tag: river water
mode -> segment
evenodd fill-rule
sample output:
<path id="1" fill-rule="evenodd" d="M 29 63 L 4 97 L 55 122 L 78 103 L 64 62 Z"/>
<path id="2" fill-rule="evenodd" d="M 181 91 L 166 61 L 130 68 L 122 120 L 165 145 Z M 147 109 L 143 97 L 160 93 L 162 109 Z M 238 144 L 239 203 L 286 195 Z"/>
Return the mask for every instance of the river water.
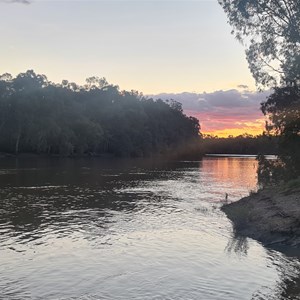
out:
<path id="1" fill-rule="evenodd" d="M 256 160 L 250 157 L 207 157 L 200 161 L 158 161 L 128 160 L 32 158 L 22 159 L 6 158 L 0 160 L 0 299 L 198 299 L 277 299 L 299 299 L 300 274 L 300 261 L 295 255 L 288 256 L 277 251 L 265 248 L 255 240 L 239 237 L 233 233 L 231 223 L 219 209 L 228 192 L 228 201 L 235 201 L 256 189 Z"/>

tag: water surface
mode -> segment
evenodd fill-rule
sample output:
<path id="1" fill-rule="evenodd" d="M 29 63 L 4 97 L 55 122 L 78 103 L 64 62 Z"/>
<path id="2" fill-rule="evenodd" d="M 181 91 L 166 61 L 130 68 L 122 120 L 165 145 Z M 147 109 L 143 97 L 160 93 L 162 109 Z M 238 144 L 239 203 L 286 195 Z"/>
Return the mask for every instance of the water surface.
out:
<path id="1" fill-rule="evenodd" d="M 203 299 L 299 299 L 299 280 L 300 261 L 296 256 L 287 256 L 279 252 L 265 248 L 256 241 L 236 236 L 232 231 L 232 224 L 219 209 L 227 192 L 232 202 L 256 189 L 256 160 L 251 157 L 208 157 L 200 161 L 179 161 L 175 162 L 131 160 L 73 159 L 1 159 L 0 165 L 0 299 Z"/>

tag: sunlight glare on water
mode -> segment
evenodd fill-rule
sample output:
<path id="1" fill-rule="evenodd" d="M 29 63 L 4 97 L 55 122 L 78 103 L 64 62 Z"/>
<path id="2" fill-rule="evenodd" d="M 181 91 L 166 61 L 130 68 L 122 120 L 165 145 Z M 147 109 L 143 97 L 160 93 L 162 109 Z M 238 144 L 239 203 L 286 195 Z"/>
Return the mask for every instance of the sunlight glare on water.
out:
<path id="1" fill-rule="evenodd" d="M 145 161 L 139 160 L 61 159 L 3 160 L 0 164 L 0 299 L 203 299 L 298 299 L 300 260 L 265 248 L 253 240 L 235 236 L 230 222 L 220 210 L 226 192 L 232 202 L 256 189 L 256 162 L 254 158 L 212 157 L 197 161 Z"/>

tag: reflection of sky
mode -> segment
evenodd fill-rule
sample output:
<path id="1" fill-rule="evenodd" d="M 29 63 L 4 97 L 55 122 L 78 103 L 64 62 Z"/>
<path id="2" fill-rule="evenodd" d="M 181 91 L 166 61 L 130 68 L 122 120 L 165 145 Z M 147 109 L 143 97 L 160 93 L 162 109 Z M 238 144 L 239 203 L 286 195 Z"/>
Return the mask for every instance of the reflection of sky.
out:
<path id="1" fill-rule="evenodd" d="M 230 200 L 238 200 L 238 198 L 245 195 L 245 191 L 249 193 L 252 190 L 256 190 L 257 180 L 256 175 L 257 161 L 253 158 L 231 158 L 225 157 L 219 158 L 213 157 L 215 158 L 206 158 L 204 159 L 201 167 L 201 171 L 208 176 L 214 181 L 217 182 L 220 187 L 223 187 L 219 191 L 223 196 L 226 192 L 233 195 L 229 195 Z"/>
<path id="2" fill-rule="evenodd" d="M 6 167 L 25 174 L 16 181 L 17 173 L 2 174 L 10 181 L 10 185 L 0 189 L 0 205 L 7 208 L 6 217 L 0 223 L 0 290 L 4 298 L 27 299 L 75 299 L 79 298 L 94 299 L 154 299 L 187 299 L 278 299 L 274 293 L 281 292 L 294 276 L 299 267 L 298 261 L 267 250 L 253 240 L 239 239 L 233 235 L 230 222 L 218 208 L 217 195 L 230 190 L 230 200 L 234 191 L 246 193 L 245 183 L 253 184 L 255 170 L 251 167 L 255 159 L 229 158 L 205 158 L 199 162 L 154 162 L 149 164 L 139 160 L 104 161 L 100 159 L 64 160 L 43 160 L 38 163 L 35 157 L 33 167 L 27 169 L 29 161 L 19 164 L 20 169 L 15 168 L 15 160 L 5 160 Z M 32 173 L 36 171 L 39 176 L 33 178 Z"/>
<path id="3" fill-rule="evenodd" d="M 233 88 L 241 84 L 253 86 L 253 81 L 247 67 L 243 48 L 230 33 L 231 29 L 226 20 L 226 16 L 216 1 L 48 1 L 34 0 L 31 5 L 7 4 L 0 0 L 0 30 L 2 41 L 0 53 L 2 58 L 0 73 L 8 72 L 16 74 L 27 69 L 33 69 L 37 72 L 47 74 L 49 79 L 56 82 L 65 79 L 82 83 L 87 76 L 105 76 L 110 82 L 120 85 L 121 89 L 135 89 L 145 93 L 196 91 L 199 92 Z"/>

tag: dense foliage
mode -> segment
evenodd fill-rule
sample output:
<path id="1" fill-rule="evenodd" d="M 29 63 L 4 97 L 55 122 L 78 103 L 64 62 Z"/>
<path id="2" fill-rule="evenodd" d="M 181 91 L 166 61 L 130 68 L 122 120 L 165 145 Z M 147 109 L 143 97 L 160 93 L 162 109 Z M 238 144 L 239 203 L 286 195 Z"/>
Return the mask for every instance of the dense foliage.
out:
<path id="1" fill-rule="evenodd" d="M 216 154 L 239 154 L 254 155 L 263 154 L 267 155 L 274 154 L 272 155 L 278 154 L 277 139 L 273 137 L 273 138 L 266 135 L 253 136 L 248 134 L 245 134 L 234 137 L 221 138 L 213 136 L 203 136 L 202 145 L 203 150 L 205 153 Z"/>
<path id="2" fill-rule="evenodd" d="M 279 161 L 273 162 L 273 171 L 272 169 L 272 165 L 264 166 L 266 162 L 262 160 L 260 165 L 263 173 L 268 174 L 267 178 L 274 182 L 282 180 L 289 180 L 300 176 L 300 86 L 296 84 L 288 85 L 279 88 L 275 88 L 274 91 L 262 105 L 262 110 L 264 114 L 269 116 L 269 121 L 267 124 L 267 130 L 271 132 L 279 137 Z M 267 168 L 270 172 L 265 172 Z"/>
<path id="3" fill-rule="evenodd" d="M 250 69 L 257 83 L 263 87 L 267 85 L 273 86 L 279 83 L 286 74 L 291 79 L 295 76 L 291 71 L 299 60 L 300 56 L 299 48 L 300 44 L 300 5 L 299 0 L 218 0 L 228 17 L 229 23 L 233 28 L 233 32 L 238 40 L 242 42 L 247 47 L 246 54 Z"/>
<path id="4" fill-rule="evenodd" d="M 31 70 L 13 77 L 9 74 L 3 74 L 0 78 L 0 151 L 12 153 L 42 153 L 63 155 L 102 154 L 110 154 L 120 156 L 144 156 L 154 153 L 162 153 L 179 147 L 183 145 L 198 144 L 200 124 L 197 119 L 184 115 L 180 103 L 173 101 L 167 101 L 148 99 L 137 92 L 120 91 L 118 87 L 110 84 L 103 78 L 92 77 L 86 80 L 86 84 L 82 86 L 64 80 L 61 84 L 55 84 L 47 80 L 46 76 L 36 74 Z"/>
<path id="5" fill-rule="evenodd" d="M 262 87 L 272 86 L 273 92 L 262 105 L 262 111 L 269 119 L 266 125 L 267 131 L 279 136 L 279 160 L 270 163 L 260 156 L 259 161 L 259 168 L 258 172 L 259 178 L 264 178 L 271 183 L 277 182 L 281 180 L 289 180 L 300 175 L 300 5 L 299 0 L 256 0 L 252 1 L 240 0 L 218 0 L 228 17 L 229 22 L 233 27 L 233 32 L 239 40 L 245 44 L 247 48 L 246 53 L 250 69 L 258 85 Z"/>

